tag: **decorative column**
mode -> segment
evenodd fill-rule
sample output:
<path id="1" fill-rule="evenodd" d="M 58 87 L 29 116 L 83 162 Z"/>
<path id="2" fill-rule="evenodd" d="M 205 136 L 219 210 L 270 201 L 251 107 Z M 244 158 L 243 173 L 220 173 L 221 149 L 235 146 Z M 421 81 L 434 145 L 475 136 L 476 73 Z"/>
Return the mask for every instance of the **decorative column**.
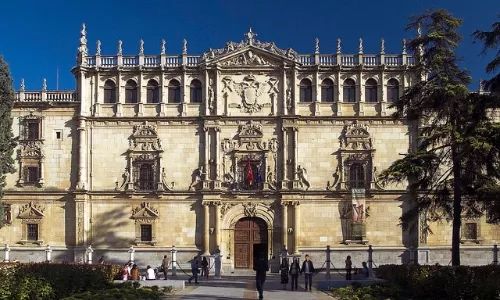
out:
<path id="1" fill-rule="evenodd" d="M 293 168 L 293 188 L 298 190 L 299 186 L 299 180 L 297 171 L 298 163 L 298 127 L 295 126 L 291 128 L 293 132 L 294 136 L 294 143 L 293 145 L 294 149 Z"/>
<path id="2" fill-rule="evenodd" d="M 209 101 L 212 100 L 209 96 L 210 79 L 209 78 L 208 71 L 206 68 L 204 71 L 204 83 L 205 81 L 204 88 L 204 104 L 205 116 L 211 115 L 210 114 L 210 105 Z"/>
<path id="3" fill-rule="evenodd" d="M 294 206 L 294 227 L 295 227 L 293 232 L 294 246 L 294 254 L 298 255 L 299 253 L 300 255 L 298 248 L 299 248 L 300 228 L 300 204 L 298 201 L 293 204 Z"/>
<path id="4" fill-rule="evenodd" d="M 359 87 L 358 90 L 359 99 L 358 100 L 358 115 L 360 116 L 364 116 L 364 93 L 363 88 L 364 86 L 362 82 L 362 68 L 360 68 L 360 70 L 358 74 L 358 82 L 357 86 Z M 361 67 L 363 64 L 363 40 L 361 37 L 359 40 L 358 62 L 358 63 Z"/>
<path id="5" fill-rule="evenodd" d="M 203 223 L 204 221 L 203 240 L 203 255 L 209 255 L 209 234 L 210 236 L 209 227 L 209 207 L 210 209 L 209 203 L 203 203 L 203 208 L 204 216 Z"/>
<path id="6" fill-rule="evenodd" d="M 204 125 L 203 132 L 204 130 L 204 157 L 203 168 L 204 170 L 201 175 L 202 183 L 202 189 L 209 189 L 210 175 L 211 168 L 210 161 L 210 127 Z"/>
<path id="7" fill-rule="evenodd" d="M 283 67 L 282 71 L 282 102 L 281 100 L 282 106 L 282 114 L 285 115 L 289 114 L 287 107 L 287 88 L 288 90 L 287 84 L 286 71 L 286 67 Z"/>
<path id="8" fill-rule="evenodd" d="M 85 119 L 81 118 L 79 122 L 77 130 L 79 133 L 79 155 L 78 174 L 78 178 L 77 189 L 86 190 L 87 186 L 86 187 L 87 171 L 87 146 L 86 123 Z"/>
<path id="9" fill-rule="evenodd" d="M 288 243 L 288 237 L 287 239 L 288 233 L 288 207 L 286 202 L 282 202 L 282 244 L 283 248 L 286 248 Z"/>
<path id="10" fill-rule="evenodd" d="M 283 166 L 282 164 L 283 171 L 281 183 L 281 189 L 285 189 L 287 188 L 288 176 L 288 162 L 289 164 L 288 155 L 288 142 L 287 127 L 282 127 L 283 137 L 283 147 L 282 145 L 283 153 Z"/>
<path id="11" fill-rule="evenodd" d="M 214 127 L 213 130 L 214 130 L 215 140 L 214 148 L 215 148 L 214 169 L 215 174 L 214 181 L 214 189 L 220 189 L 221 187 L 221 180 L 220 171 L 221 173 L 220 166 L 221 168 L 220 159 L 220 127 Z"/>
<path id="12" fill-rule="evenodd" d="M 139 71 L 138 82 L 137 89 L 138 87 L 138 97 L 137 101 L 138 109 L 137 116 L 143 116 L 144 112 L 144 103 L 147 101 L 146 96 L 147 98 L 146 92 L 146 88 L 143 87 L 144 83 L 144 75 L 142 71 Z M 141 46 L 142 50 L 139 54 L 139 64 L 141 67 L 144 63 L 144 57 L 143 46 Z M 143 43 L 142 39 L 141 41 L 141 45 Z M 141 60 L 142 57 L 142 62 Z"/>
<path id="13" fill-rule="evenodd" d="M 222 203 L 219 202 L 215 203 L 215 221 L 214 228 L 215 244 L 216 248 L 218 248 L 220 244 L 220 226 L 221 208 L 221 204 Z"/>

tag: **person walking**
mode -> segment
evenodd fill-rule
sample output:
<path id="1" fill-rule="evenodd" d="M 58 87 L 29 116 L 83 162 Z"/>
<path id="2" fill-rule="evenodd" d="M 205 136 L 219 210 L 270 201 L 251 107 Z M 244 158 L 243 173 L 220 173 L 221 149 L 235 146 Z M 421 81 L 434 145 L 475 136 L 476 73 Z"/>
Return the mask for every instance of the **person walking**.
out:
<path id="1" fill-rule="evenodd" d="M 345 261 L 346 276 L 346 280 L 351 280 L 352 278 L 352 265 L 351 256 L 347 256 L 346 260 Z"/>
<path id="2" fill-rule="evenodd" d="M 164 279 L 167 280 L 168 269 L 169 267 L 169 262 L 167 256 L 168 255 L 164 255 L 164 257 L 162 261 L 161 267 L 164 274 Z"/>
<path id="3" fill-rule="evenodd" d="M 312 291 L 312 276 L 314 272 L 314 267 L 312 262 L 309 257 L 306 253 L 305 258 L 300 273 L 304 273 L 305 279 L 305 288 L 306 292 L 307 290 Z"/>
<path id="4" fill-rule="evenodd" d="M 287 286 L 289 279 L 289 266 L 288 259 L 285 257 L 283 257 L 280 265 L 281 281 L 282 286 L 283 284 L 283 289 L 287 290 Z"/>
<path id="5" fill-rule="evenodd" d="M 269 266 L 268 261 L 266 257 L 262 255 L 261 255 L 254 258 L 254 264 L 253 268 L 256 272 L 256 287 L 258 291 L 259 295 L 259 299 L 263 299 L 263 291 L 264 285 L 266 278 L 266 273 L 269 269 Z"/>
<path id="6" fill-rule="evenodd" d="M 206 257 L 205 256 L 202 258 L 201 267 L 201 277 L 209 278 L 209 264 Z"/>
<path id="7" fill-rule="evenodd" d="M 198 279 L 199 265 L 199 261 L 198 256 L 194 256 L 191 262 L 191 269 L 192 275 L 188 280 L 188 281 L 190 284 L 193 279 L 195 280 L 195 284 L 198 284 Z"/>
<path id="8" fill-rule="evenodd" d="M 290 266 L 290 270 L 289 272 L 291 276 L 291 290 L 297 290 L 298 288 L 298 275 L 299 277 L 300 268 L 299 263 L 297 258 L 293 258 L 293 261 Z"/>
<path id="9" fill-rule="evenodd" d="M 140 274 L 139 269 L 136 264 L 133 264 L 130 274 L 130 279 L 133 280 L 139 280 L 140 278 Z"/>

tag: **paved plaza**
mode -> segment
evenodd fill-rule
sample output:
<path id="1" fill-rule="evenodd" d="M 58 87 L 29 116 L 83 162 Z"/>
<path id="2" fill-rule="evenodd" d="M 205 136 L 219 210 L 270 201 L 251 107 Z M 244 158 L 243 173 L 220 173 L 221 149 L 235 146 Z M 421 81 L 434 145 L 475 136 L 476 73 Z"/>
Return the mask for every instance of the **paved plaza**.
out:
<path id="1" fill-rule="evenodd" d="M 248 275 L 244 276 L 228 276 L 222 279 L 201 279 L 198 285 L 194 284 L 187 284 L 185 289 L 165 298 L 166 299 L 193 299 L 207 300 L 216 299 L 220 300 L 241 299 L 258 299 L 258 294 L 255 288 L 255 281 L 253 276 Z M 299 277 L 299 291 L 290 291 L 290 284 L 287 286 L 288 290 L 283 290 L 280 282 L 280 278 L 278 274 L 269 274 L 265 284 L 264 299 L 283 299 L 290 300 L 294 299 L 309 300 L 314 300 L 333 299 L 325 293 L 316 289 L 313 283 L 313 288 L 312 292 L 307 292 L 303 290 L 303 277 Z"/>

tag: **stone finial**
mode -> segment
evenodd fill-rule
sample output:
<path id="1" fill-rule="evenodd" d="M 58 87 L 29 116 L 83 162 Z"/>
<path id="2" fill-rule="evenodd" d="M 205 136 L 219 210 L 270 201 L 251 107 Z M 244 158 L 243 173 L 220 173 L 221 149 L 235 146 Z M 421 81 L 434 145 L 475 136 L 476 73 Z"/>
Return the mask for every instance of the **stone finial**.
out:
<path id="1" fill-rule="evenodd" d="M 102 41 L 98 40 L 96 42 L 96 55 L 101 55 L 101 42 Z"/>
<path id="2" fill-rule="evenodd" d="M 46 78 L 43 78 L 42 87 L 42 91 L 47 91 L 47 82 Z"/>
<path id="3" fill-rule="evenodd" d="M 315 38 L 315 54 L 319 54 L 320 53 L 320 49 L 319 38 Z"/>
<path id="4" fill-rule="evenodd" d="M 257 34 L 253 32 L 251 27 L 250 27 L 248 32 L 245 34 L 246 40 L 249 45 L 252 45 L 254 43 L 255 39 L 255 38 L 257 35 Z"/>
<path id="5" fill-rule="evenodd" d="M 160 54 L 164 55 L 165 53 L 166 55 L 166 43 L 165 39 L 162 39 L 161 42 L 161 47 Z"/>
<path id="6" fill-rule="evenodd" d="M 337 38 L 337 48 L 336 50 L 337 54 L 341 54 L 341 39 L 339 38 Z"/>
<path id="7" fill-rule="evenodd" d="M 361 38 L 359 38 L 359 48 L 358 52 L 359 54 L 363 54 L 363 39 Z"/>
<path id="8" fill-rule="evenodd" d="M 86 56 L 88 52 L 87 43 L 86 30 L 86 26 L 84 22 L 82 25 L 82 27 L 80 33 L 80 44 L 78 50 L 79 54 L 82 56 Z"/>
<path id="9" fill-rule="evenodd" d="M 420 37 L 422 36 L 422 32 L 421 25 L 422 24 L 418 23 L 417 28 L 417 36 Z"/>
<path id="10" fill-rule="evenodd" d="M 182 54 L 187 54 L 187 45 L 188 43 L 186 39 L 183 39 L 183 41 Z"/>
<path id="11" fill-rule="evenodd" d="M 403 39 L 402 42 L 402 54 L 407 54 L 407 47 L 406 43 L 407 43 L 406 39 Z"/>
<path id="12" fill-rule="evenodd" d="M 140 39 L 139 46 L 139 55 L 144 55 L 144 43 L 143 39 Z"/>
<path id="13" fill-rule="evenodd" d="M 385 41 L 382 37 L 381 41 L 381 45 L 380 54 L 385 54 Z"/>
<path id="14" fill-rule="evenodd" d="M 121 55 L 123 54 L 123 50 L 122 47 L 123 43 L 120 39 L 118 42 L 118 44 L 117 55 Z"/>
<path id="15" fill-rule="evenodd" d="M 20 91 L 23 92 L 25 91 L 25 82 L 24 78 L 22 78 L 20 84 Z"/>

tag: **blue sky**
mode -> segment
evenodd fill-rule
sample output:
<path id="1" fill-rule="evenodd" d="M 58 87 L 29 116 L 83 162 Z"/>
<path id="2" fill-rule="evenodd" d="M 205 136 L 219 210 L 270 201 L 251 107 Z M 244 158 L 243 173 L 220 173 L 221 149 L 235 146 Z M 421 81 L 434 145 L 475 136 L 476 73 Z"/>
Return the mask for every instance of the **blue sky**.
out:
<path id="1" fill-rule="evenodd" d="M 274 41 L 281 48 L 292 47 L 300 53 L 312 53 L 314 48 L 314 37 L 320 38 L 321 53 L 334 53 L 337 37 L 342 38 L 344 53 L 356 53 L 359 37 L 363 37 L 365 53 L 379 53 L 380 37 L 385 39 L 386 53 L 400 53 L 402 38 L 411 38 L 415 34 L 404 30 L 409 16 L 416 15 L 430 8 L 445 8 L 464 21 L 461 31 L 465 37 L 459 51 L 463 66 L 471 72 L 474 82 L 470 87 L 475 89 L 480 78 L 489 78 L 483 69 L 492 56 L 481 56 L 481 44 L 474 44 L 471 35 L 476 29 L 489 29 L 500 13 L 498 0 L 378 0 L 284 1 L 260 0 L 234 1 L 225 0 L 213 1 L 170 1 L 94 0 L 80 1 L 58 0 L 53 1 L 11 0 L 2 2 L 2 17 L 0 21 L 0 52 L 9 64 L 17 90 L 21 78 L 25 78 L 27 90 L 41 89 L 42 78 L 47 78 L 49 89 L 56 89 L 56 70 L 59 69 L 59 89 L 73 89 L 75 85 L 73 76 L 70 71 L 74 65 L 81 23 L 85 22 L 87 26 L 90 52 L 94 54 L 96 40 L 101 39 L 103 55 L 116 53 L 117 40 L 124 40 L 124 54 L 136 54 L 138 50 L 138 40 L 144 38 L 146 54 L 158 54 L 160 39 L 167 39 L 167 54 L 179 54 L 183 38 L 188 39 L 188 54 L 199 54 L 210 48 L 222 48 L 227 40 L 239 41 L 251 25 L 261 41 Z"/>

